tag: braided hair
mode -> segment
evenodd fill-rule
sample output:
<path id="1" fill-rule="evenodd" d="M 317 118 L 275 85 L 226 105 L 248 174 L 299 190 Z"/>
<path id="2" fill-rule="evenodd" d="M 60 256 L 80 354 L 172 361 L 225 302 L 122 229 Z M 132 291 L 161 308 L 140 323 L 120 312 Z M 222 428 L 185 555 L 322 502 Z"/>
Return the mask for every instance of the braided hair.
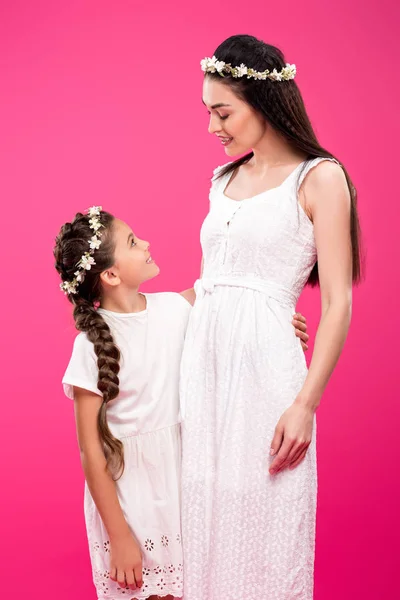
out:
<path id="1" fill-rule="evenodd" d="M 320 145 L 307 114 L 300 91 L 294 80 L 276 82 L 268 80 L 247 79 L 246 77 L 236 78 L 225 74 L 223 78 L 217 73 L 206 73 L 205 77 L 214 79 L 230 87 L 237 96 L 248 104 L 269 123 L 278 132 L 282 135 L 293 148 L 305 154 L 308 161 L 318 157 L 329 158 L 336 158 Z M 220 44 L 214 53 L 218 60 L 235 66 L 243 64 L 258 71 L 281 69 L 286 65 L 283 53 L 277 48 L 249 35 L 233 35 Z M 350 228 L 352 247 L 353 281 L 358 282 L 361 277 L 360 232 L 355 189 L 348 173 L 342 165 L 351 197 Z M 222 177 L 233 172 L 253 157 L 252 151 L 222 168 L 218 177 Z M 308 284 L 313 286 L 319 283 L 317 262 L 309 277 Z"/>
<path id="2" fill-rule="evenodd" d="M 98 373 L 97 387 L 102 394 L 103 400 L 98 416 L 97 423 L 99 433 L 107 460 L 107 468 L 113 473 L 122 474 L 124 467 L 123 447 L 121 441 L 115 438 L 109 429 L 106 417 L 107 403 L 117 397 L 119 393 L 119 388 L 120 352 L 114 341 L 109 327 L 97 309 L 102 293 L 100 274 L 113 265 L 115 248 L 112 233 L 113 215 L 101 210 L 99 219 L 102 226 L 101 245 L 95 252 L 95 263 L 89 271 L 85 271 L 85 278 L 78 286 L 76 294 L 68 294 L 68 299 L 74 305 L 73 314 L 77 330 L 85 332 L 88 338 L 93 344 L 97 359 Z M 82 255 L 88 250 L 88 243 L 93 234 L 89 222 L 90 216 L 78 212 L 73 221 L 63 225 L 56 239 L 54 248 L 55 266 L 63 282 L 70 281 L 74 278 L 74 273 Z"/>

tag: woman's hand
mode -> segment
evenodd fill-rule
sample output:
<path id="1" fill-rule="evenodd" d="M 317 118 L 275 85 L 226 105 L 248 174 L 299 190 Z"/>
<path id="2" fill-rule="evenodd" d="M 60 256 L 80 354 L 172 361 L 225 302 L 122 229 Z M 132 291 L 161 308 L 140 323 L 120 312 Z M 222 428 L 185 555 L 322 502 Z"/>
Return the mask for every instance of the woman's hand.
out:
<path id="1" fill-rule="evenodd" d="M 296 313 L 293 317 L 292 323 L 295 328 L 295 335 L 299 338 L 304 352 L 308 350 L 308 346 L 307 343 L 309 339 L 309 335 L 307 333 L 307 325 L 306 318 L 300 313 Z"/>
<path id="2" fill-rule="evenodd" d="M 308 407 L 303 405 L 294 403 L 282 415 L 276 427 L 275 432 L 271 446 L 271 450 L 270 454 L 275 457 L 269 469 L 270 474 L 274 475 L 286 468 L 293 469 L 301 463 L 305 456 L 312 438 L 314 411 Z"/>
<path id="3" fill-rule="evenodd" d="M 142 557 L 139 545 L 130 533 L 111 541 L 110 548 L 111 553 L 110 564 L 110 578 L 117 583 L 122 588 L 127 588 L 134 590 L 141 587 L 143 583 L 142 574 Z"/>

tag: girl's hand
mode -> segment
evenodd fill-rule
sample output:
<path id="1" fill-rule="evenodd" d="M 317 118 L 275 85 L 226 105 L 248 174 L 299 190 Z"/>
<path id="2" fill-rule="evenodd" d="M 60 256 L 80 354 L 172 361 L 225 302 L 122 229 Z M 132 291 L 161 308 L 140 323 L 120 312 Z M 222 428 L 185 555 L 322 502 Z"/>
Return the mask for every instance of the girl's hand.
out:
<path id="1" fill-rule="evenodd" d="M 141 587 L 143 583 L 142 574 L 142 556 L 139 546 L 129 531 L 126 535 L 111 541 L 110 577 L 114 581 L 122 588 L 127 588 L 134 590 Z"/>
<path id="2" fill-rule="evenodd" d="M 269 471 L 271 475 L 275 475 L 287 467 L 292 470 L 301 463 L 305 456 L 311 441 L 313 428 L 314 411 L 306 406 L 294 403 L 282 415 L 276 427 L 275 432 L 271 446 L 271 455 L 276 455 L 270 467 Z"/>
<path id="3" fill-rule="evenodd" d="M 307 343 L 309 339 L 309 335 L 307 333 L 307 325 L 306 318 L 300 313 L 296 313 L 293 317 L 292 323 L 295 328 L 295 335 L 299 338 L 304 352 L 308 350 L 308 346 Z"/>

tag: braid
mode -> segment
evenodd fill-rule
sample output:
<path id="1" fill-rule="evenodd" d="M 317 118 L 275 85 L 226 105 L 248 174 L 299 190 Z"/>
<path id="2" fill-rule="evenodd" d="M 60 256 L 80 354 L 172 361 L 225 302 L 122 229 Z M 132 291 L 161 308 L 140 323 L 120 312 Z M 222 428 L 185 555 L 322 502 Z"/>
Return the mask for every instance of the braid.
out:
<path id="1" fill-rule="evenodd" d="M 97 358 L 98 378 L 97 386 L 103 397 L 103 401 L 98 414 L 97 424 L 100 437 L 102 441 L 107 462 L 107 467 L 111 473 L 122 475 L 124 467 L 123 444 L 111 434 L 107 421 L 107 403 L 119 395 L 119 388 L 120 352 L 114 341 L 109 327 L 101 314 L 97 311 L 96 306 L 100 301 L 102 291 L 100 277 L 101 273 L 111 267 L 114 261 L 114 245 L 111 233 L 114 217 L 103 210 L 100 214 L 101 225 L 103 225 L 101 245 L 95 254 L 95 263 L 85 274 L 84 280 L 80 283 L 76 294 L 68 294 L 68 298 L 74 307 L 73 314 L 77 330 L 86 333 L 87 337 L 93 344 L 95 353 Z M 87 250 L 89 241 L 93 234 L 90 228 L 88 215 L 77 213 L 73 222 L 64 224 L 57 237 L 54 250 L 55 266 L 63 282 L 72 280 L 78 263 L 81 257 Z"/>
<path id="2" fill-rule="evenodd" d="M 93 344 L 95 353 L 97 357 L 98 375 L 98 389 L 102 392 L 103 400 L 98 416 L 98 429 L 104 445 L 105 454 L 108 460 L 108 466 L 112 472 L 117 472 L 122 474 L 124 467 L 123 446 L 120 440 L 114 437 L 109 428 L 106 417 L 107 403 L 117 397 L 119 393 L 119 380 L 118 375 L 120 368 L 119 362 L 120 358 L 120 352 L 114 341 L 109 327 L 101 315 L 95 308 L 93 304 L 78 296 L 77 299 L 73 298 L 74 306 L 73 314 L 76 327 L 79 331 L 85 332 L 88 338 Z"/>

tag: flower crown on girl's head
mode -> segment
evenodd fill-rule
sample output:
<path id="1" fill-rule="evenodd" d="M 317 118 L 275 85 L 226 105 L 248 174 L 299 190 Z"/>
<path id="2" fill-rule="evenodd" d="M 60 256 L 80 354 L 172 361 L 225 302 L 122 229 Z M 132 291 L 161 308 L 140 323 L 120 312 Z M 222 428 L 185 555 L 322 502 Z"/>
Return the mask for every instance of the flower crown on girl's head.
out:
<path id="1" fill-rule="evenodd" d="M 230 74 L 233 78 L 239 78 L 245 76 L 249 79 L 264 80 L 269 79 L 273 81 L 287 81 L 295 78 L 296 72 L 296 66 L 293 64 L 286 63 L 286 66 L 279 72 L 275 69 L 272 71 L 266 70 L 262 72 L 259 72 L 242 64 L 240 66 L 232 67 L 232 65 L 219 60 L 214 56 L 211 58 L 205 58 L 200 62 L 203 73 L 217 73 L 224 78 L 224 73 Z"/>
<path id="2" fill-rule="evenodd" d="M 60 288 L 66 295 L 71 294 L 76 294 L 78 286 L 85 279 L 85 272 L 91 269 L 91 266 L 96 264 L 93 257 L 94 253 L 100 246 L 101 242 L 99 230 L 103 226 L 100 221 L 100 213 L 102 210 L 102 206 L 93 206 L 87 210 L 89 217 L 89 227 L 93 230 L 94 234 L 89 241 L 89 250 L 83 254 L 80 260 L 77 264 L 77 269 L 74 274 L 75 277 L 70 281 L 65 281 L 60 284 Z"/>

